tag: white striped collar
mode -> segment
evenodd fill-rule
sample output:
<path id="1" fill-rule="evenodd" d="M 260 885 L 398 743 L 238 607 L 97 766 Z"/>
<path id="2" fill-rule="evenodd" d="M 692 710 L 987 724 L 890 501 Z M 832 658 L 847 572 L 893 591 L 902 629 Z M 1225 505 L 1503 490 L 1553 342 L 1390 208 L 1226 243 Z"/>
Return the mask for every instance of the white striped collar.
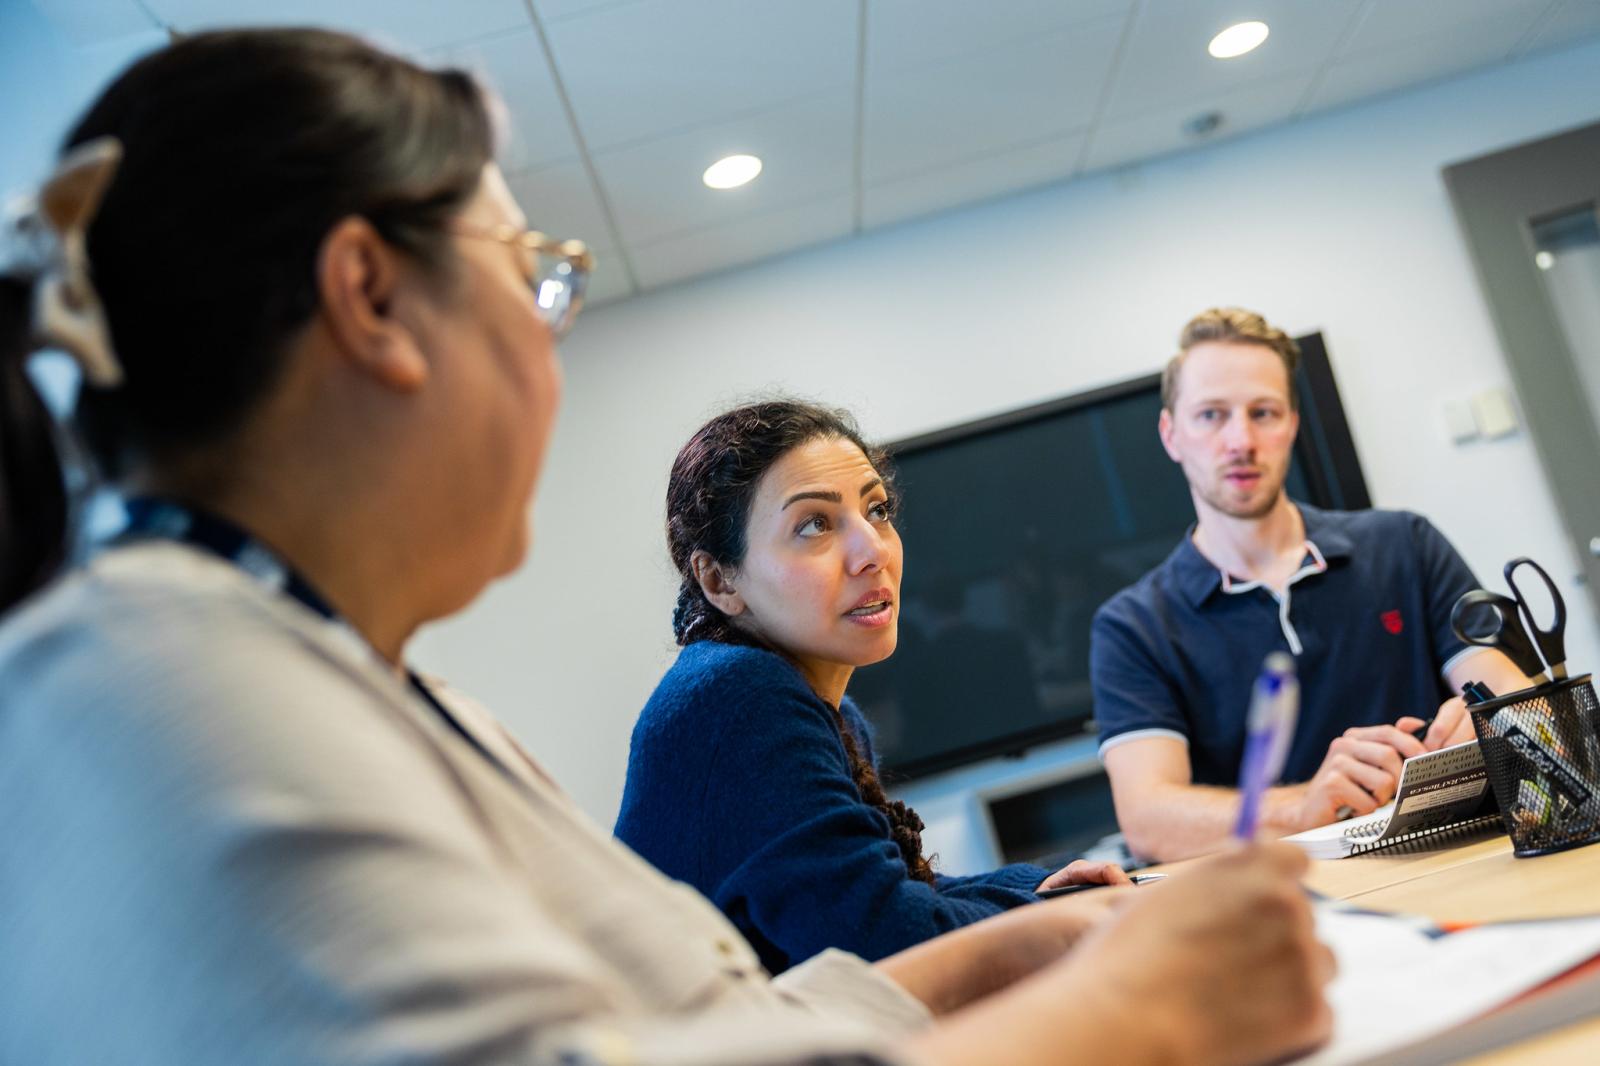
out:
<path id="1" fill-rule="evenodd" d="M 1289 577 L 1286 586 L 1294 584 L 1305 577 L 1325 572 L 1329 567 L 1324 555 L 1314 542 L 1308 538 L 1305 542 L 1305 554 L 1309 557 L 1298 571 Z M 1239 594 L 1259 588 L 1266 587 L 1266 583 L 1258 579 L 1244 582 L 1235 581 L 1226 570 L 1218 568 L 1222 592 L 1229 594 Z"/>

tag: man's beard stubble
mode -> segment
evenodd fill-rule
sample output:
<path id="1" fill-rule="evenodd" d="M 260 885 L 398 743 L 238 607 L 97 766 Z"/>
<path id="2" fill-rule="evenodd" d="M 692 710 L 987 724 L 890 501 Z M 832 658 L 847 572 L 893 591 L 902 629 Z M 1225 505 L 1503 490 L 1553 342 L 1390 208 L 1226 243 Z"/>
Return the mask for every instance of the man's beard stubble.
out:
<path id="1" fill-rule="evenodd" d="M 1279 477 L 1275 486 L 1262 502 L 1253 506 L 1240 507 L 1225 500 L 1223 490 L 1214 483 L 1209 483 L 1200 493 L 1202 499 L 1215 510 L 1232 518 L 1251 520 L 1262 518 L 1275 508 L 1283 494 L 1287 471 Z"/>

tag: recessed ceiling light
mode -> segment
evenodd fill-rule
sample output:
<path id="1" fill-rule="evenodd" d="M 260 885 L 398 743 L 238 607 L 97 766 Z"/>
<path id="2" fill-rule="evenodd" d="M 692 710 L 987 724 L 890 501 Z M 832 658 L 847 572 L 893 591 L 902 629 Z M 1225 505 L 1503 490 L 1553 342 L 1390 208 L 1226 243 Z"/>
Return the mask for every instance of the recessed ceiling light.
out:
<path id="1" fill-rule="evenodd" d="M 737 154 L 728 156 L 714 163 L 706 169 L 703 175 L 703 183 L 713 189 L 725 190 L 743 186 L 755 178 L 761 172 L 763 164 L 759 158 L 749 154 Z"/>
<path id="2" fill-rule="evenodd" d="M 1225 59 L 1237 57 L 1252 51 L 1264 42 L 1269 34 L 1269 27 L 1262 21 L 1248 21 L 1233 25 L 1219 33 L 1210 41 L 1208 48 L 1210 55 L 1216 58 Z"/>
<path id="3" fill-rule="evenodd" d="M 1539 269 L 1544 270 L 1549 270 L 1554 266 L 1555 260 L 1553 254 L 1546 250 L 1542 250 L 1536 253 L 1535 262 Z"/>

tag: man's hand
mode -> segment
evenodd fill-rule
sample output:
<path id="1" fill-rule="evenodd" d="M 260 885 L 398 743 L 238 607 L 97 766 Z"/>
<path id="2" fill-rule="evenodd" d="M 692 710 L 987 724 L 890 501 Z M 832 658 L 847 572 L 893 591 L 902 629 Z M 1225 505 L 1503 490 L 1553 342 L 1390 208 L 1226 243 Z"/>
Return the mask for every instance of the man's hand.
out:
<path id="1" fill-rule="evenodd" d="M 1323 762 L 1314 776 L 1303 788 L 1298 815 L 1299 829 L 1304 830 L 1331 823 L 1343 817 L 1370 813 L 1394 797 L 1404 759 L 1424 752 L 1425 747 L 1409 732 L 1423 725 L 1420 719 L 1408 717 L 1391 726 L 1353 727 L 1333 741 Z"/>
<path id="2" fill-rule="evenodd" d="M 1444 677 L 1449 691 L 1460 692 L 1468 680 L 1476 680 L 1502 696 L 1525 688 L 1535 683 L 1534 679 L 1526 676 L 1498 649 L 1482 648 L 1469 655 L 1455 655 L 1453 668 Z M 1463 699 L 1458 696 L 1447 700 L 1441 705 L 1424 741 L 1426 748 L 1431 750 L 1475 739 L 1476 734 Z"/>
<path id="3" fill-rule="evenodd" d="M 1476 739 L 1475 729 L 1463 698 L 1457 695 L 1442 702 L 1423 742 L 1423 746 L 1430 751 Z"/>
<path id="4" fill-rule="evenodd" d="M 1131 885 L 1132 881 L 1121 867 L 1110 863 L 1081 860 L 1074 861 L 1052 874 L 1036 888 L 1036 892 L 1078 884 Z"/>

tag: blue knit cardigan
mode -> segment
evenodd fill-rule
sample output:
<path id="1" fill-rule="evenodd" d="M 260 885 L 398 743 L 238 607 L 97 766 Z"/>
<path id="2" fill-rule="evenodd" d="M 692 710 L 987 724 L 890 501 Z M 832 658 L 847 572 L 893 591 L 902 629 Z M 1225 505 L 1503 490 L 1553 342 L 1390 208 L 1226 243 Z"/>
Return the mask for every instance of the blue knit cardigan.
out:
<path id="1" fill-rule="evenodd" d="M 624 796 L 615 832 L 618 837 L 669 876 L 690 884 L 720 907 L 751 942 L 774 975 L 832 946 L 874 961 L 942 933 L 1036 899 L 1034 890 L 1049 871 L 1020 863 L 978 876 L 938 878 L 933 886 L 910 878 L 884 815 L 864 802 L 854 784 L 832 711 L 790 662 L 769 651 L 705 641 L 683 649 L 641 713 L 633 733 Z M 869 728 L 848 697 L 839 708 L 866 758 L 873 759 Z"/>

